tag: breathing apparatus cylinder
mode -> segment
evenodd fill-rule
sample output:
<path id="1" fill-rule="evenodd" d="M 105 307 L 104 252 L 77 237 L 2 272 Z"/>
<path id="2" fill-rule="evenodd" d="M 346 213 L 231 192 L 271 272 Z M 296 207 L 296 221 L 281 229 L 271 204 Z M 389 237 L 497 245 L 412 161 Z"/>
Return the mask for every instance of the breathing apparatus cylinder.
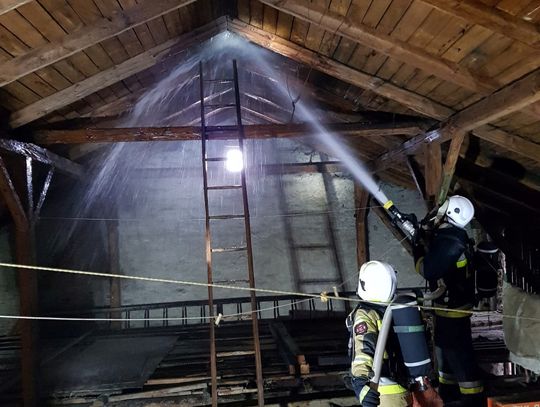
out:
<path id="1" fill-rule="evenodd" d="M 411 239 L 415 238 L 417 231 L 415 227 L 412 222 L 408 219 L 399 211 L 391 200 L 388 200 L 383 206 L 388 212 L 392 218 L 392 221 L 399 226 L 402 231 Z"/>
<path id="2" fill-rule="evenodd" d="M 415 297 L 411 295 L 401 295 L 396 298 L 392 307 L 393 311 L 392 315 L 393 319 L 393 328 L 398 338 L 405 365 L 411 379 L 415 379 L 429 375 L 431 367 L 431 360 L 425 333 L 425 327 L 420 314 Z"/>
<path id="3" fill-rule="evenodd" d="M 498 283 L 498 276 L 499 262 L 498 255 L 499 251 L 493 242 L 483 241 L 477 245 L 474 257 L 474 264 L 476 271 L 476 285 L 479 298 L 484 299 L 492 297 L 496 295 Z"/>

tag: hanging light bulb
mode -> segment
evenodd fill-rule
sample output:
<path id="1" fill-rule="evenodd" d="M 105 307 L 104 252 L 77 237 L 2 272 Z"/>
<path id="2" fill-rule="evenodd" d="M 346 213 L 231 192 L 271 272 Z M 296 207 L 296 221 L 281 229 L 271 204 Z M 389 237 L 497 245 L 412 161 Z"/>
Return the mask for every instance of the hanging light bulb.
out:
<path id="1" fill-rule="evenodd" d="M 239 149 L 235 148 L 233 149 L 229 149 L 226 154 L 225 168 L 230 172 L 240 172 L 243 168 L 243 158 L 242 153 Z"/>

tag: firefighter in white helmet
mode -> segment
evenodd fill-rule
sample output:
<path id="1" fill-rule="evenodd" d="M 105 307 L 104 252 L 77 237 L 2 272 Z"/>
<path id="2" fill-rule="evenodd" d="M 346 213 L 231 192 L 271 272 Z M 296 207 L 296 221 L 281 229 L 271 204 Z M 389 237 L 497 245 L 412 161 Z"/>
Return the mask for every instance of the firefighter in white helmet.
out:
<path id="1" fill-rule="evenodd" d="M 434 341 L 439 373 L 439 393 L 445 403 L 460 400 L 462 405 L 471 406 L 481 405 L 483 397 L 483 388 L 473 350 L 469 312 L 460 312 L 455 310 L 471 310 L 475 301 L 475 279 L 471 264 L 473 251 L 465 228 L 474 217 L 474 207 L 468 198 L 456 195 L 448 198 L 439 209 L 435 227 L 431 236 L 425 241 L 415 243 L 414 248 L 416 270 L 427 279 L 433 292 L 437 290 L 441 295 L 433 301 L 436 308 L 449 308 L 435 310 L 435 334 Z"/>
<path id="2" fill-rule="evenodd" d="M 373 359 L 379 331 L 386 306 L 388 302 L 392 301 L 395 295 L 397 280 L 395 271 L 389 264 L 377 261 L 370 261 L 361 266 L 359 277 L 357 293 L 361 299 L 369 302 L 361 302 L 347 318 L 346 324 L 350 332 L 349 353 L 351 360 L 352 387 L 361 405 L 365 407 L 374 407 L 380 405 L 386 407 L 404 407 L 412 405 L 412 398 L 404 382 L 406 374 L 397 338 L 391 332 L 387 342 L 381 380 L 377 391 L 369 386 L 372 373 Z"/>

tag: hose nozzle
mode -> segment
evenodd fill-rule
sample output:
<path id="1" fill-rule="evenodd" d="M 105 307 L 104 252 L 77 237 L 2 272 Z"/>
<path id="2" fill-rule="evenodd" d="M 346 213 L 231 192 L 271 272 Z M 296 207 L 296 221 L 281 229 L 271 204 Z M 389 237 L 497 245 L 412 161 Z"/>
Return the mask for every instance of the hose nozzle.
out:
<path id="1" fill-rule="evenodd" d="M 414 239 L 417 232 L 416 228 L 412 222 L 408 219 L 399 211 L 391 200 L 388 200 L 383 206 L 388 212 L 392 218 L 392 220 L 410 239 Z"/>

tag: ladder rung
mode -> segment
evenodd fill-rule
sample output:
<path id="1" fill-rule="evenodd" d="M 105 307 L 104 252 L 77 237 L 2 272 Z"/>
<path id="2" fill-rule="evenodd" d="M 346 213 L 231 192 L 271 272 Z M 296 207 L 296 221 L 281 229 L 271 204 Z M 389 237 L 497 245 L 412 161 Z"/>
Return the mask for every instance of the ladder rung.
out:
<path id="1" fill-rule="evenodd" d="M 211 161 L 216 162 L 221 161 L 225 161 L 228 159 L 225 157 L 211 157 L 209 158 L 205 158 L 205 161 Z"/>
<path id="2" fill-rule="evenodd" d="M 234 219 L 240 219 L 245 218 L 245 215 L 243 214 L 232 214 L 228 215 L 213 215 L 209 216 L 209 219 L 212 220 Z"/>
<path id="3" fill-rule="evenodd" d="M 329 249 L 332 247 L 326 244 L 313 244 L 311 245 L 294 245 L 293 248 L 298 249 L 308 250 L 325 249 Z"/>
<path id="4" fill-rule="evenodd" d="M 228 352 L 218 352 L 216 353 L 216 357 L 234 357 L 248 355 L 252 355 L 256 353 L 253 351 L 230 351 Z"/>
<path id="5" fill-rule="evenodd" d="M 327 279 L 321 278 L 323 279 L 307 279 L 299 280 L 299 284 L 311 284 L 330 283 L 336 283 L 336 280 L 334 279 Z"/>
<path id="6" fill-rule="evenodd" d="M 295 217 L 310 216 L 322 216 L 328 214 L 324 212 L 286 212 L 288 213 L 284 213 L 283 216 Z"/>
<path id="7" fill-rule="evenodd" d="M 210 250 L 214 253 L 234 252 L 237 252 L 247 250 L 247 246 L 236 246 L 238 247 L 219 248 L 213 248 Z"/>
<path id="8" fill-rule="evenodd" d="M 236 107 L 236 104 L 205 104 L 204 106 L 205 108 L 210 107 L 218 108 L 219 107 Z"/>
<path id="9" fill-rule="evenodd" d="M 202 81 L 207 82 L 214 82 L 227 83 L 231 83 L 235 81 L 233 79 L 229 79 L 225 78 L 223 79 L 206 79 Z"/>
<path id="10" fill-rule="evenodd" d="M 220 186 L 210 186 L 206 189 L 211 190 L 222 190 L 237 189 L 241 189 L 242 187 L 242 185 L 222 185 Z"/>
<path id="11" fill-rule="evenodd" d="M 245 284 L 249 284 L 249 280 L 245 279 L 241 280 L 223 280 L 213 281 L 214 284 L 237 284 L 241 283 Z"/>

